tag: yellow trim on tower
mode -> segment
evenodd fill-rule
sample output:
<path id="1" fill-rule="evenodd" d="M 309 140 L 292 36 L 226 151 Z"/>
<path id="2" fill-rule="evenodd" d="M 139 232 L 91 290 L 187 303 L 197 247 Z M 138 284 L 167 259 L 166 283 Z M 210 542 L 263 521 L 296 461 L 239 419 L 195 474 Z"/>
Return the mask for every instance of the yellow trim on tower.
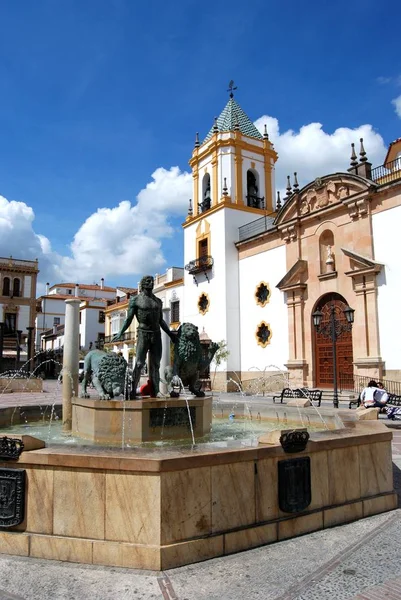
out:
<path id="1" fill-rule="evenodd" d="M 213 157 L 211 162 L 212 166 L 212 202 L 212 206 L 214 206 L 218 204 L 218 167 L 217 148 L 213 153 Z"/>
<path id="2" fill-rule="evenodd" d="M 199 173 L 197 165 L 193 172 L 193 213 L 194 215 L 198 215 L 199 192 Z"/>
<path id="3" fill-rule="evenodd" d="M 269 212 L 263 209 L 259 209 L 250 207 L 243 205 L 232 203 L 230 198 L 224 198 L 224 200 L 204 213 L 202 213 L 187 220 L 186 222 L 182 223 L 182 227 L 185 228 L 193 224 L 202 220 L 206 215 L 208 216 L 224 208 L 230 208 L 235 210 L 239 210 L 250 213 L 260 216 L 272 214 L 275 215 L 274 211 Z"/>
<path id="4" fill-rule="evenodd" d="M 204 218 L 199 224 L 196 230 L 196 259 L 200 259 L 200 251 L 199 253 L 200 246 L 200 242 L 206 239 L 207 241 L 208 255 L 210 255 L 211 245 L 210 223 Z"/>

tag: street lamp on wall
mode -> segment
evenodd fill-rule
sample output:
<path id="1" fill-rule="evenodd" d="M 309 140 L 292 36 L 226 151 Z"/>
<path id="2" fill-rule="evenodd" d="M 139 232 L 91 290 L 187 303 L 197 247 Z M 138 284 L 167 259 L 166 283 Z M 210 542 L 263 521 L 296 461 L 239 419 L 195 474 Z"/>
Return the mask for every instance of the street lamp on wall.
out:
<path id="1" fill-rule="evenodd" d="M 325 338 L 331 339 L 332 343 L 333 361 L 333 404 L 335 408 L 339 408 L 338 394 L 337 371 L 337 357 L 336 346 L 337 340 L 343 332 L 351 331 L 354 320 L 354 316 L 355 310 L 347 306 L 343 311 L 346 318 L 346 323 L 342 323 L 335 315 L 335 305 L 333 301 L 330 307 L 330 315 L 329 322 L 323 325 L 322 326 L 323 313 L 317 309 L 312 315 L 313 323 L 317 332 Z"/>

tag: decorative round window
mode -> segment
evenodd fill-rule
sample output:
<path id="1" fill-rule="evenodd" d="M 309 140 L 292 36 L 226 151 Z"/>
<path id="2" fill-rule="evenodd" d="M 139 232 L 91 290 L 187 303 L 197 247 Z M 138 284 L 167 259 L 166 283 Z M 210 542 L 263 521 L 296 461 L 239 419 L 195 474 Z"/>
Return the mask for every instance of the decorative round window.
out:
<path id="1" fill-rule="evenodd" d="M 259 306 L 264 307 L 270 300 L 271 293 L 269 285 L 266 282 L 262 281 L 257 287 L 255 293 L 255 297 L 256 301 Z"/>
<path id="2" fill-rule="evenodd" d="M 255 335 L 257 342 L 257 344 L 264 348 L 270 343 L 272 335 L 270 324 L 268 324 L 263 321 L 257 326 L 257 329 Z"/>
<path id="3" fill-rule="evenodd" d="M 198 301 L 198 308 L 199 312 L 203 315 L 208 311 L 210 303 L 208 295 L 206 293 L 202 293 L 199 298 Z"/>

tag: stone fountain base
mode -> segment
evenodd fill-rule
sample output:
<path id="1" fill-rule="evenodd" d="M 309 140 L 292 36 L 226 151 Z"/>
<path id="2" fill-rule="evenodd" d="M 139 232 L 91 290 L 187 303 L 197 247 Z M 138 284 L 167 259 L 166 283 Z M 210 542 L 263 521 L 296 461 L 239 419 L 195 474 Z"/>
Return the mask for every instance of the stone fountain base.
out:
<path id="1" fill-rule="evenodd" d="M 0 461 L 0 481 L 3 493 L 11 499 L 0 512 L 0 553 L 30 557 L 118 567 L 163 570 L 276 542 L 397 508 L 398 500 L 393 488 L 391 446 L 392 432 L 378 421 L 357 421 L 351 411 L 338 411 L 335 418 L 344 421 L 339 429 L 311 432 L 305 451 L 287 455 L 279 443 L 261 444 L 257 447 L 169 449 L 150 448 L 115 450 L 67 446 L 24 451 L 18 460 Z M 289 412 L 286 407 L 275 407 L 274 412 L 284 417 Z M 151 405 L 161 406 L 159 401 L 144 400 Z M 14 488 L 19 482 L 19 497 L 15 497 Z"/>
<path id="2" fill-rule="evenodd" d="M 193 432 L 196 439 L 210 433 L 212 420 L 212 396 L 201 398 L 196 397 L 186 400 L 182 398 L 166 399 L 152 398 L 128 401 L 85 399 L 74 399 L 72 406 L 72 432 L 74 436 L 101 444 L 111 444 L 120 445 L 123 439 L 125 444 L 176 439 L 192 439 L 191 426 L 189 416 L 191 417 Z"/>

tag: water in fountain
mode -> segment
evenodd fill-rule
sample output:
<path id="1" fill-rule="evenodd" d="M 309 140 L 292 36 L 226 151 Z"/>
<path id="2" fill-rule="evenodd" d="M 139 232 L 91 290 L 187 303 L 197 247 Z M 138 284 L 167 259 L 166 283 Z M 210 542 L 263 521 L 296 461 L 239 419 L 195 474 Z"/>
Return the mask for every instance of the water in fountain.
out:
<path id="1" fill-rule="evenodd" d="M 235 386 L 237 392 L 226 397 L 222 394 L 213 397 L 213 418 L 211 434 L 196 440 L 190 411 L 189 400 L 193 397 L 180 382 L 183 390 L 183 398 L 186 403 L 191 436 L 190 441 L 192 446 L 199 444 L 227 444 L 237 442 L 243 445 L 256 444 L 258 435 L 270 429 L 288 425 L 287 411 L 282 412 L 282 407 L 275 411 L 275 423 L 267 423 L 266 403 L 261 401 L 271 387 L 281 381 L 285 387 L 289 387 L 287 373 L 277 368 L 273 375 L 267 371 L 273 367 L 269 365 L 263 371 L 259 370 L 260 376 L 252 383 L 251 394 L 245 390 L 240 378 L 235 374 L 230 380 L 231 385 Z M 35 427 L 31 422 L 30 410 L 26 410 L 22 402 L 14 408 L 11 426 L 14 421 L 14 413 L 19 414 L 20 425 L 14 427 L 13 431 L 29 433 L 42 439 L 47 443 L 65 443 L 91 445 L 91 442 L 83 442 L 72 436 L 66 438 L 61 432 L 61 422 L 58 418 L 58 406 L 61 402 L 61 387 L 58 381 L 48 402 L 41 403 L 34 408 L 40 411 L 40 418 Z M 130 411 L 125 411 L 126 390 L 121 400 L 123 404 L 123 416 L 121 446 L 122 450 L 139 445 L 126 440 L 126 427 L 132 418 Z M 165 417 L 169 406 L 169 399 L 166 399 L 160 442 L 148 442 L 143 445 L 179 445 L 188 446 L 188 441 L 173 441 L 165 439 L 164 432 Z M 298 409 L 299 421 L 310 428 L 310 419 L 302 410 Z M 324 428 L 329 427 L 312 400 L 312 403 Z M 10 375 L 14 378 L 26 370 L 26 365 Z M 39 365 L 27 379 L 34 377 L 40 366 Z M 63 372 L 63 376 L 69 377 L 73 386 L 71 375 Z M 90 390 L 90 396 L 95 397 L 97 392 Z M 49 358 L 47 362 L 57 362 Z M 42 425 L 46 424 L 46 431 Z"/>

